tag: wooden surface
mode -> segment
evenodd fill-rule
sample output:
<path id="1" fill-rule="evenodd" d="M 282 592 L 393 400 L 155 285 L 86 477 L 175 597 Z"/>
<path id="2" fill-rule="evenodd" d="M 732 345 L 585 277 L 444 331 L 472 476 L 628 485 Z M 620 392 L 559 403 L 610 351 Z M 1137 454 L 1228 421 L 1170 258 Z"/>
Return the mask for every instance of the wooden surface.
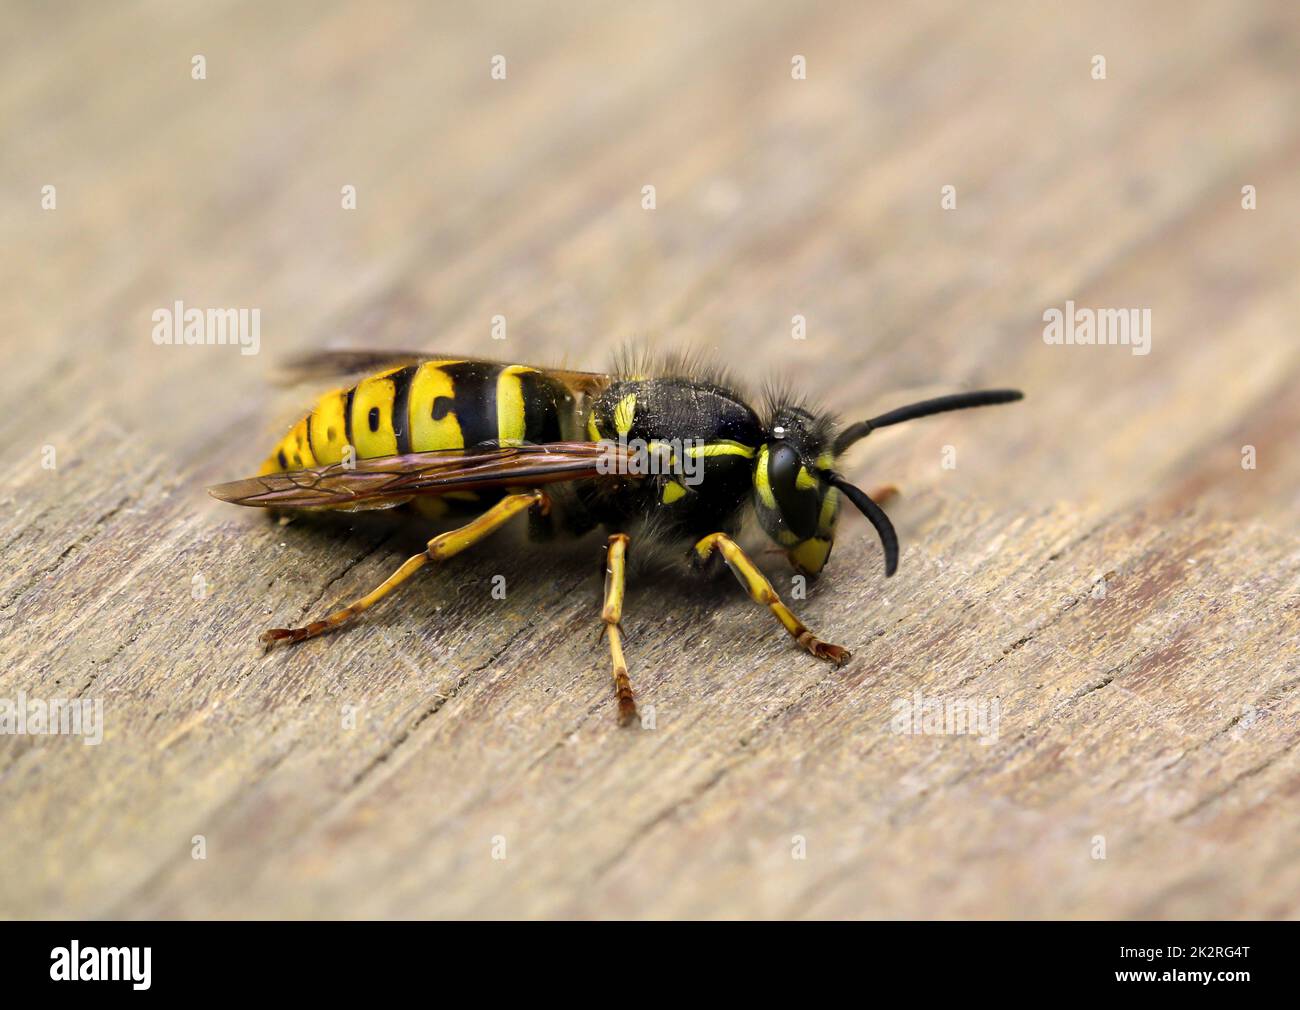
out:
<path id="1" fill-rule="evenodd" d="M 1300 303 L 1300 16 L 1292 3 L 865 5 L 542 4 L 471 12 L 468 5 L 155 4 L 7 7 L 0 43 L 2 494 L 0 697 L 103 699 L 105 740 L 0 736 L 0 914 L 12 916 L 1006 916 L 1263 917 L 1300 915 L 1300 588 L 1297 307 Z M 656 576 L 632 587 L 625 623 L 633 680 L 657 727 L 619 731 L 599 628 L 600 542 L 540 554 L 506 538 L 418 582 L 345 634 L 263 657 L 257 631 L 311 616 L 378 583 L 420 540 L 418 529 L 283 527 L 205 498 L 204 485 L 249 474 L 310 390 L 289 401 L 267 383 L 277 359 L 319 346 L 410 346 L 597 368 L 632 337 L 714 350 L 756 385 L 776 371 L 852 419 L 934 392 L 994 384 L 1026 389 L 1025 404 L 891 428 L 856 449 L 847 472 L 865 485 L 894 481 L 903 565 L 888 584 L 867 524 L 846 518 L 827 575 L 797 609 L 815 630 L 856 653 L 842 672 L 801 655 L 731 583 Z M 180 298 L 189 306 L 261 308 L 262 350 L 154 346 L 150 313 Z M 1082 306 L 1151 308 L 1153 351 L 1045 345 L 1042 312 L 1069 299 Z M 895 733 L 894 716 L 916 694 L 1000 705 L 997 738 Z M 357 210 L 340 208 L 341 186 L 357 186 Z"/>

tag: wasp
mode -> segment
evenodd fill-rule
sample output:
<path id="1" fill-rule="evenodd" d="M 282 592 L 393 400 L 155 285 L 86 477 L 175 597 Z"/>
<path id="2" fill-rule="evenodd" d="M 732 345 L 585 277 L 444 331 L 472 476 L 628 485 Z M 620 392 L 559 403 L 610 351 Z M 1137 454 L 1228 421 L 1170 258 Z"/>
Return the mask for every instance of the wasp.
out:
<path id="1" fill-rule="evenodd" d="M 629 553 L 667 547 L 698 569 L 717 568 L 720 557 L 754 602 L 769 610 L 793 639 L 813 656 L 841 666 L 851 658 L 847 649 L 820 639 L 785 605 L 768 579 L 736 541 L 750 514 L 798 573 L 813 578 L 827 565 L 843 500 L 862 512 L 881 538 L 887 578 L 899 565 L 898 536 L 880 504 L 886 493 L 867 494 L 847 481 L 837 469 L 847 449 L 876 429 L 942 412 L 1020 400 L 1019 390 L 999 389 L 960 393 L 917 402 L 841 428 L 833 416 L 782 390 L 769 390 L 762 412 L 752 407 L 724 374 L 685 358 L 666 358 L 653 365 L 622 364 L 609 373 L 580 372 L 464 357 L 398 352 L 328 352 L 297 362 L 299 373 L 372 371 L 357 384 L 327 392 L 275 447 L 255 477 L 209 488 L 218 500 L 281 511 L 407 508 L 453 527 L 438 534 L 375 589 L 330 615 L 296 628 L 272 628 L 261 635 L 264 645 L 299 642 L 338 628 L 369 609 L 425 567 L 463 552 L 526 512 L 533 540 L 584 535 L 600 527 L 606 533 L 603 631 L 608 643 L 620 724 L 631 724 L 638 713 L 624 653 L 621 623 Z"/>

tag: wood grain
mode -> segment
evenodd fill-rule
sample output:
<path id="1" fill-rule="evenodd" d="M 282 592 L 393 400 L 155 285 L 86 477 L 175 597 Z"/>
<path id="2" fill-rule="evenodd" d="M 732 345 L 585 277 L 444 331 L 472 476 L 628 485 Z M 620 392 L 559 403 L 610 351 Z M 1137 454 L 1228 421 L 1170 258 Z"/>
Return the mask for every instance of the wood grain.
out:
<path id="1" fill-rule="evenodd" d="M 12 8 L 0 40 L 0 310 L 3 389 L 0 698 L 100 698 L 103 744 L 50 736 L 0 736 L 0 914 L 9 916 L 1272 917 L 1300 915 L 1300 571 L 1296 308 L 1300 301 L 1300 17 L 1291 3 L 785 5 L 187 5 Z M 409 346 L 593 368 L 634 338 L 713 351 L 754 387 L 777 373 L 852 419 L 934 392 L 997 384 L 1026 389 L 1024 404 L 891 428 L 862 444 L 848 471 L 864 484 L 895 482 L 903 565 L 887 584 L 866 523 L 846 519 L 827 574 L 797 609 L 815 631 L 856 654 L 841 672 L 801 655 L 732 583 L 649 575 L 631 586 L 624 623 L 633 681 L 656 727 L 619 731 L 600 631 L 601 548 L 595 539 L 545 554 L 505 536 L 414 584 L 347 632 L 264 657 L 256 632 L 315 615 L 374 586 L 422 541 L 413 528 L 277 526 L 205 498 L 203 486 L 250 473 L 301 401 L 268 385 L 274 362 L 306 348 Z M 175 302 L 261 309 L 262 351 L 154 345 L 150 313 Z M 1152 352 L 1044 344 L 1043 310 L 1065 304 L 1152 310 Z M 900 733 L 897 714 L 920 699 L 998 704 L 996 735 Z M 341 186 L 357 187 L 357 209 L 341 209 Z"/>

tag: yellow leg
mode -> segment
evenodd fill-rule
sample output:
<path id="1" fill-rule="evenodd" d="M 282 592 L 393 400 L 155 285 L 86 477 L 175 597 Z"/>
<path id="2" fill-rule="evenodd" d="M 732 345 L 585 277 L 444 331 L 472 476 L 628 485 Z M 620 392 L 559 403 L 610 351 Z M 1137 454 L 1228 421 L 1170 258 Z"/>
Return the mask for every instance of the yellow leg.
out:
<path id="1" fill-rule="evenodd" d="M 618 721 L 621 726 L 631 725 L 638 715 L 623 652 L 620 626 L 624 595 L 626 550 L 629 540 L 627 534 L 616 534 L 609 537 L 607 547 L 605 593 L 602 617 L 609 640 L 616 694 L 618 702 Z"/>
<path id="2" fill-rule="evenodd" d="M 269 646 L 281 641 L 298 642 L 335 629 L 366 610 L 390 593 L 430 561 L 442 561 L 459 553 L 485 538 L 518 513 L 534 507 L 546 512 L 550 502 L 542 492 L 535 491 L 507 496 L 464 526 L 439 535 L 429 541 L 425 552 L 412 557 L 402 564 L 397 571 L 371 592 L 338 611 L 303 627 L 288 629 L 269 629 L 261 635 L 261 641 Z"/>
<path id="3" fill-rule="evenodd" d="M 768 608 L 797 642 L 815 656 L 842 665 L 852 657 L 845 648 L 821 641 L 784 605 L 767 579 L 753 562 L 731 538 L 723 533 L 714 533 L 703 538 L 695 546 L 697 557 L 702 562 L 707 560 L 716 548 L 730 569 L 754 601 Z"/>

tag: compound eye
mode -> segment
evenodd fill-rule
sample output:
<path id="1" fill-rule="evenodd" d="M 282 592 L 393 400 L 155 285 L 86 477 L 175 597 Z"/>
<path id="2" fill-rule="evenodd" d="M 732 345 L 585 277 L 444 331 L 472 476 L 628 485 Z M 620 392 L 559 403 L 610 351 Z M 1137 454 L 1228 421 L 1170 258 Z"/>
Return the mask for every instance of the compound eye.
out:
<path id="1" fill-rule="evenodd" d="M 802 540 L 816 535 L 821 499 L 818 486 L 814 483 L 810 486 L 800 486 L 800 474 L 804 467 L 797 450 L 786 444 L 780 444 L 769 450 L 768 477 L 774 497 L 782 518 L 791 531 Z"/>
<path id="2" fill-rule="evenodd" d="M 790 446 L 786 444 L 780 444 L 771 449 L 769 454 L 768 469 L 769 480 L 774 484 L 793 485 L 801 465 L 798 453 Z"/>

